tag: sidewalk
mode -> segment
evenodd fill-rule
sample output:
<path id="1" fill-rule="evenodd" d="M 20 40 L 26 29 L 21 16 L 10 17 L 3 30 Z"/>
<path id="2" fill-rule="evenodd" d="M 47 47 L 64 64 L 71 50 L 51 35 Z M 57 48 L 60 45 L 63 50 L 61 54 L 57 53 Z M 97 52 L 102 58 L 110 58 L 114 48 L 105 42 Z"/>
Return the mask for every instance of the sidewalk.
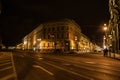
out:
<path id="1" fill-rule="evenodd" d="M 120 54 L 116 53 L 108 53 L 108 57 L 120 60 Z"/>
<path id="2" fill-rule="evenodd" d="M 120 60 L 120 53 L 107 53 L 109 54 L 105 57 L 107 57 L 115 59 Z M 99 53 L 91 52 L 86 53 L 89 54 L 97 54 L 99 56 L 104 56 L 103 53 Z M 85 53 L 77 53 L 80 54 L 87 54 Z"/>

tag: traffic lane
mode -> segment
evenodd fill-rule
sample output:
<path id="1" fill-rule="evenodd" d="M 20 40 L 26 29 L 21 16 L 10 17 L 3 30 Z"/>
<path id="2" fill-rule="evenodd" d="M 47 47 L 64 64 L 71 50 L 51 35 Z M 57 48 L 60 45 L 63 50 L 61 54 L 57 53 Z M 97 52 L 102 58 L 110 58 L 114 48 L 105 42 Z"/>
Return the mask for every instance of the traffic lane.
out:
<path id="1" fill-rule="evenodd" d="M 53 67 L 54 65 L 51 66 L 49 63 L 49 65 L 45 63 L 47 62 L 44 62 L 42 58 L 40 58 L 36 61 L 35 59 L 35 63 L 31 66 L 33 67 L 29 70 L 29 74 L 28 72 L 25 78 L 24 76 L 24 80 L 34 80 L 32 79 L 38 80 L 42 79 L 43 80 L 47 80 L 45 79 L 49 80 L 47 79 L 52 80 L 62 80 L 60 79 L 67 80 L 74 80 L 72 79 L 76 80 L 80 80 L 78 79 L 83 80 L 88 80 L 88 79 L 81 77 L 80 77 L 74 74 L 76 73 L 72 72 L 72 74 L 67 71 L 66 72 L 63 68 L 57 67 Z"/>
<path id="2" fill-rule="evenodd" d="M 0 79 L 3 80 L 12 80 L 10 79 L 15 80 L 17 79 L 17 78 L 14 65 L 12 53 L 10 52 L 3 52 L 2 58 L 0 58 Z"/>
<path id="3" fill-rule="evenodd" d="M 18 80 L 24 80 L 24 79 L 31 69 L 32 67 L 33 62 L 33 58 L 27 57 L 28 56 L 23 56 L 19 54 L 15 53 L 13 53 L 13 57 L 14 63 L 16 70 Z"/>
<path id="4" fill-rule="evenodd" d="M 103 65 L 109 65 L 110 67 L 120 68 L 120 61 L 119 60 L 111 59 L 111 58 L 103 57 L 103 56 L 99 56 L 97 55 L 97 59 L 96 56 L 93 56 L 92 58 L 90 57 L 89 56 L 92 56 L 91 54 L 90 55 L 88 54 L 88 57 L 86 56 L 86 57 L 82 57 L 82 56 L 70 56 L 68 55 L 68 56 L 64 56 L 64 55 L 47 55 L 47 54 L 42 54 L 42 56 L 43 58 L 51 58 L 51 59 L 66 60 L 66 61 L 70 61 L 75 63 L 81 63 L 82 62 L 82 63 L 96 63 L 97 65 L 100 64 L 100 65 L 103 64 Z M 93 58 L 94 57 L 94 58 Z"/>
<path id="5" fill-rule="evenodd" d="M 39 68 L 38 69 L 38 65 L 33 65 L 33 66 L 29 72 L 26 76 L 25 78 L 24 76 L 24 80 L 54 80 L 52 76 L 43 70 Z"/>
<path id="6" fill-rule="evenodd" d="M 89 64 L 87 66 L 88 69 L 87 70 L 89 70 L 90 69 L 90 71 L 89 72 L 91 72 L 91 69 L 92 69 L 93 73 L 90 73 L 90 74 L 96 73 L 97 75 L 100 75 L 98 77 L 101 77 L 103 75 L 104 76 L 105 74 L 106 78 L 108 78 L 109 79 L 110 78 L 110 79 L 113 79 L 113 80 L 116 79 L 116 80 L 119 79 L 119 75 L 118 74 L 120 73 L 119 71 L 119 66 L 117 66 L 117 68 L 113 67 L 113 64 L 112 67 L 109 65 L 107 64 L 94 63 L 94 61 L 93 62 L 85 62 L 84 64 Z M 58 61 L 56 59 L 54 60 L 54 58 L 52 57 L 52 60 L 48 59 L 49 61 L 52 61 L 55 62 L 55 65 L 56 63 L 60 63 L 61 62 L 61 63 L 65 63 L 65 60 L 67 60 L 67 61 L 73 61 L 70 59 L 70 60 L 67 59 L 64 59 L 64 61 L 63 62 L 61 62 L 63 60 L 61 57 Z M 77 66 L 78 66 L 79 63 L 79 67 L 81 67 L 81 65 L 83 65 L 83 64 L 80 64 L 81 62 L 78 63 Z M 82 68 L 86 68 L 86 66 L 84 65 L 84 66 L 82 66 Z M 90 66 L 89 65 L 92 64 L 92 67 L 90 68 Z M 51 58 L 50 56 L 49 58 Z M 47 60 L 46 58 L 45 60 Z M 74 62 L 72 64 L 75 63 Z M 73 65 L 76 66 L 76 65 Z M 75 68 L 72 68 L 75 69 Z M 95 64 L 93 65 L 93 64 Z M 55 58 L 56 58 L 56 57 Z M 61 59 L 62 59 L 62 60 Z M 58 65 L 58 64 L 57 64 Z M 60 66 L 60 65 L 59 65 Z M 69 66 L 70 67 L 70 66 Z M 115 68 L 115 69 L 114 68 Z M 86 71 L 87 72 L 87 71 Z M 89 76 L 89 75 L 88 76 Z"/>
<path id="7" fill-rule="evenodd" d="M 119 72 L 116 70 L 117 71 L 109 69 L 106 68 L 106 69 L 102 67 L 103 68 L 94 66 L 88 66 L 91 64 L 88 64 L 84 63 L 87 65 L 82 64 L 78 64 L 80 65 L 76 64 L 63 61 L 64 62 L 62 62 L 55 60 L 51 59 L 53 60 L 48 59 L 48 62 L 52 64 L 54 64 L 60 67 L 61 65 L 61 67 L 74 72 L 78 73 L 79 74 L 87 76 L 85 77 L 90 77 L 91 79 L 95 79 L 96 80 L 100 79 L 100 80 L 104 78 L 106 80 L 119 80 L 120 76 L 119 77 L 120 70 Z"/>
<path id="8" fill-rule="evenodd" d="M 80 64 L 94 67 L 98 67 L 112 70 L 119 71 L 120 71 L 120 62 L 117 60 L 112 59 L 108 58 L 104 58 L 104 56 L 102 59 L 100 58 L 101 59 L 97 58 L 98 59 L 88 58 L 76 57 L 66 56 L 57 56 L 51 55 L 48 55 L 44 56 L 44 58 L 56 60 L 55 61 L 59 60 L 57 61 L 61 61 L 65 62 L 65 61 L 69 62 L 73 64 L 75 63 L 76 64 Z"/>
<path id="9" fill-rule="evenodd" d="M 75 62 L 77 61 L 73 61 L 70 57 L 69 59 L 67 57 L 69 56 L 61 56 L 63 57 L 57 56 L 52 56 L 54 55 L 50 56 L 45 56 L 47 55 L 40 57 L 39 56 L 37 60 L 35 57 L 35 61 L 38 60 L 42 60 L 42 61 L 38 61 L 40 64 L 41 62 L 45 63 L 40 65 L 39 63 L 38 65 L 38 63 L 33 65 L 32 68 L 30 68 L 28 73 L 26 74 L 30 74 L 28 75 L 26 75 L 29 76 L 29 77 L 25 77 L 26 80 L 30 80 L 27 78 L 31 77 L 32 75 L 30 77 L 29 75 L 32 74 L 34 73 L 34 76 L 32 77 L 36 78 L 36 80 L 42 79 L 46 78 L 44 79 L 58 80 L 65 79 L 63 80 L 69 79 L 67 80 L 72 80 L 74 79 L 79 80 L 81 79 L 79 78 L 83 78 L 81 80 L 89 79 L 91 79 L 91 77 L 95 79 L 97 80 L 99 79 L 102 79 L 98 77 L 101 77 L 101 74 L 96 74 L 100 76 L 97 77 L 97 79 L 96 79 L 95 75 L 92 76 L 90 75 L 94 73 L 89 73 L 89 76 L 87 71 L 90 69 L 84 69 L 85 66 L 83 66 L 83 68 L 80 67 L 79 69 L 77 64 L 77 68 L 75 64 L 76 64 L 76 63 L 73 65 L 71 65 L 71 60 L 74 62 Z M 108 78 L 105 80 L 110 80 L 109 78 L 111 78 L 111 80 L 116 80 L 118 80 L 113 77 L 111 77 L 107 76 L 106 78 Z M 86 64 L 93 64 L 93 62 L 86 62 Z M 49 74 L 50 72 L 54 74 L 54 76 L 53 76 Z M 61 60 L 67 60 L 67 62 L 64 61 Z M 29 78 L 32 80 L 33 80 L 33 78 Z M 81 61 L 85 61 L 87 60 L 83 60 Z M 68 61 L 70 61 L 70 63 L 68 63 Z M 106 76 L 106 74 L 102 74 L 104 75 Z M 81 63 L 80 61 L 78 64 Z M 70 74 L 71 76 L 71 77 L 69 76 Z M 87 61 L 89 61 L 88 59 Z M 61 61 L 61 65 L 60 63 Z M 79 65 L 81 66 L 81 64 Z M 45 66 L 46 64 L 46 68 Z M 102 64 L 101 66 L 103 66 Z M 50 67 L 51 65 L 51 69 Z M 98 67 L 97 69 L 99 69 Z M 83 70 L 82 72 L 81 70 L 82 70 Z M 80 70 L 81 72 L 80 74 Z M 90 70 L 89 72 L 91 72 Z M 103 75 L 102 77 L 104 77 Z M 42 59 L 43 57 L 43 60 Z M 53 60 L 50 60 L 51 59 Z M 87 73 L 84 73 L 85 72 Z M 38 74 L 35 74 L 36 73 Z M 85 75 L 86 74 L 88 75 Z M 39 76 L 36 76 L 37 75 Z M 49 76 L 46 76 L 47 75 Z M 87 77 L 89 78 L 86 78 Z"/>
<path id="10" fill-rule="evenodd" d="M 66 80 L 87 80 L 91 79 L 83 75 L 81 75 L 72 71 L 66 69 L 58 66 L 49 62 L 45 60 L 38 60 L 40 61 L 35 61 L 35 65 L 34 63 L 32 71 L 28 74 L 36 74 L 36 75 L 32 76 L 36 78 L 37 77 L 37 79 L 36 80 L 42 79 L 44 80 L 48 79 L 47 80 L 49 79 L 50 80 L 63 80 L 61 79 Z M 25 80 L 29 79 L 27 80 L 33 80 L 33 77 L 32 79 L 28 77 L 30 76 L 28 75 L 27 79 Z M 38 74 L 35 73 L 39 73 L 39 75 L 39 76 L 35 76 L 38 75 Z M 33 70 L 37 69 L 36 70 L 36 71 Z"/>
<path id="11" fill-rule="evenodd" d="M 11 59 L 11 54 L 13 53 L 7 52 L 0 52 L 0 54 L 3 54 L 1 55 L 0 56 L 0 60 Z"/>
<path id="12" fill-rule="evenodd" d="M 43 79 L 55 80 L 59 80 L 64 79 L 64 80 L 68 79 L 69 80 L 74 80 L 72 79 L 76 80 L 80 80 L 78 79 L 85 80 L 89 80 L 87 79 L 86 79 L 80 76 L 76 76 L 79 75 L 79 74 L 73 72 L 68 73 L 70 72 L 68 71 L 63 68 L 57 67 L 53 65 L 51 66 L 49 63 L 49 65 L 47 64 L 41 64 L 43 62 L 41 61 L 40 62 L 39 66 L 37 62 L 37 65 L 36 63 L 34 64 L 33 64 L 32 68 L 30 68 L 29 72 L 27 74 L 24 78 L 24 80 L 31 80 L 35 79 L 36 80 L 42 79 L 45 80 Z M 47 69 L 41 66 L 44 66 L 47 65 L 46 68 L 47 66 Z M 42 60 L 42 58 L 37 58 L 39 59 L 37 60 Z M 49 73 L 49 76 L 44 75 L 44 73 L 48 75 Z M 49 71 L 52 70 L 53 72 L 53 73 Z M 55 75 L 53 76 L 55 77 L 50 77 L 52 76 Z M 40 64 L 42 65 L 40 66 L 39 67 Z M 71 76 L 72 77 L 69 76 L 70 74 Z M 36 62 L 36 57 L 35 60 Z M 22 56 L 21 58 L 23 58 Z M 43 63 L 45 63 L 44 61 Z M 51 67 L 50 69 L 50 65 Z M 52 73 L 53 75 L 51 75 Z M 78 74 L 76 75 L 74 74 Z M 64 73 L 66 74 L 63 74 Z"/>

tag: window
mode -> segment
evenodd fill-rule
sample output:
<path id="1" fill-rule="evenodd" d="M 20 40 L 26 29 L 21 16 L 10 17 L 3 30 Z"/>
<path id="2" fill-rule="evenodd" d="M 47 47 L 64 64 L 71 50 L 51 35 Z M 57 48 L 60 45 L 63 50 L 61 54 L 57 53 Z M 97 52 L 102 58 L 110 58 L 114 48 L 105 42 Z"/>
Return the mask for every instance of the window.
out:
<path id="1" fill-rule="evenodd" d="M 57 39 L 59 39 L 59 34 L 57 34 Z"/>
<path id="2" fill-rule="evenodd" d="M 76 35 L 75 37 L 75 41 L 77 41 L 78 40 Z"/>
<path id="3" fill-rule="evenodd" d="M 49 48 L 49 44 L 48 42 L 48 46 Z"/>
<path id="4" fill-rule="evenodd" d="M 66 33 L 66 38 L 69 38 L 69 33 Z"/>
<path id="5" fill-rule="evenodd" d="M 66 30 L 68 30 L 68 26 L 66 26 Z"/>
<path id="6" fill-rule="evenodd" d="M 43 39 L 45 39 L 45 34 L 43 34 Z"/>
<path id="7" fill-rule="evenodd" d="M 61 26 L 61 30 L 64 30 L 64 26 Z"/>
<path id="8" fill-rule="evenodd" d="M 59 27 L 57 27 L 57 31 L 59 31 Z"/>
<path id="9" fill-rule="evenodd" d="M 43 43 L 43 47 L 45 47 L 45 43 Z"/>
<path id="10" fill-rule="evenodd" d="M 45 31 L 46 31 L 46 28 L 42 29 Z"/>
<path id="11" fill-rule="evenodd" d="M 48 28 L 48 31 L 51 31 L 51 28 Z"/>
<path id="12" fill-rule="evenodd" d="M 53 26 L 52 31 L 55 31 L 55 28 Z"/>
<path id="13" fill-rule="evenodd" d="M 51 35 L 52 34 L 48 33 L 48 39 L 51 39 Z"/>
<path id="14" fill-rule="evenodd" d="M 64 38 L 64 36 L 62 32 L 61 34 L 61 38 Z"/>

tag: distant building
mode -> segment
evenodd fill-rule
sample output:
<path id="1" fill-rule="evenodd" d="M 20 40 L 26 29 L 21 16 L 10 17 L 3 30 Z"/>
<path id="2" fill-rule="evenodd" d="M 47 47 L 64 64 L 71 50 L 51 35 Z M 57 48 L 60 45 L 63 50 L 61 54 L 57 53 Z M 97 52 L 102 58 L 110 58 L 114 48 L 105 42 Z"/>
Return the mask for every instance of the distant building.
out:
<path id="1" fill-rule="evenodd" d="M 16 45 L 15 49 L 21 49 L 22 51 L 23 47 L 23 43 L 20 43 Z"/>
<path id="2" fill-rule="evenodd" d="M 23 38 L 23 42 L 22 49 L 28 49 L 44 51 L 58 50 L 58 49 L 62 51 L 68 51 L 72 50 L 81 51 L 92 51 L 93 49 L 93 45 L 87 36 L 86 36 L 81 32 L 81 28 L 80 27 L 75 21 L 68 19 L 62 19 L 64 20 L 53 21 L 44 23 L 40 25 L 30 33 Z"/>
<path id="3" fill-rule="evenodd" d="M 0 49 L 5 49 L 6 48 L 5 45 L 3 45 L 1 36 L 0 38 Z"/>
<path id="4" fill-rule="evenodd" d="M 2 49 L 2 38 L 0 38 L 0 49 Z"/>

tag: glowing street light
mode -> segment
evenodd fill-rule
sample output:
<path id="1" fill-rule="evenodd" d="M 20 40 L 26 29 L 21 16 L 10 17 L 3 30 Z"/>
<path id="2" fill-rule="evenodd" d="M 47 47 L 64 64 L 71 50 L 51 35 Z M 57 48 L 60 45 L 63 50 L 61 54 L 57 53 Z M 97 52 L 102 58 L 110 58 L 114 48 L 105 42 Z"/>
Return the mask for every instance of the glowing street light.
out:
<path id="1" fill-rule="evenodd" d="M 107 48 L 107 33 L 106 33 L 108 29 L 107 26 L 107 24 L 104 24 L 103 30 L 105 31 L 105 34 L 103 38 L 103 44 L 104 48 Z"/>
<path id="2" fill-rule="evenodd" d="M 104 24 L 105 27 L 107 24 Z"/>
<path id="3" fill-rule="evenodd" d="M 104 26 L 103 30 L 106 32 L 107 30 L 107 25 L 105 23 Z"/>
<path id="4" fill-rule="evenodd" d="M 107 29 L 107 27 L 102 28 L 104 29 L 105 32 Z"/>

